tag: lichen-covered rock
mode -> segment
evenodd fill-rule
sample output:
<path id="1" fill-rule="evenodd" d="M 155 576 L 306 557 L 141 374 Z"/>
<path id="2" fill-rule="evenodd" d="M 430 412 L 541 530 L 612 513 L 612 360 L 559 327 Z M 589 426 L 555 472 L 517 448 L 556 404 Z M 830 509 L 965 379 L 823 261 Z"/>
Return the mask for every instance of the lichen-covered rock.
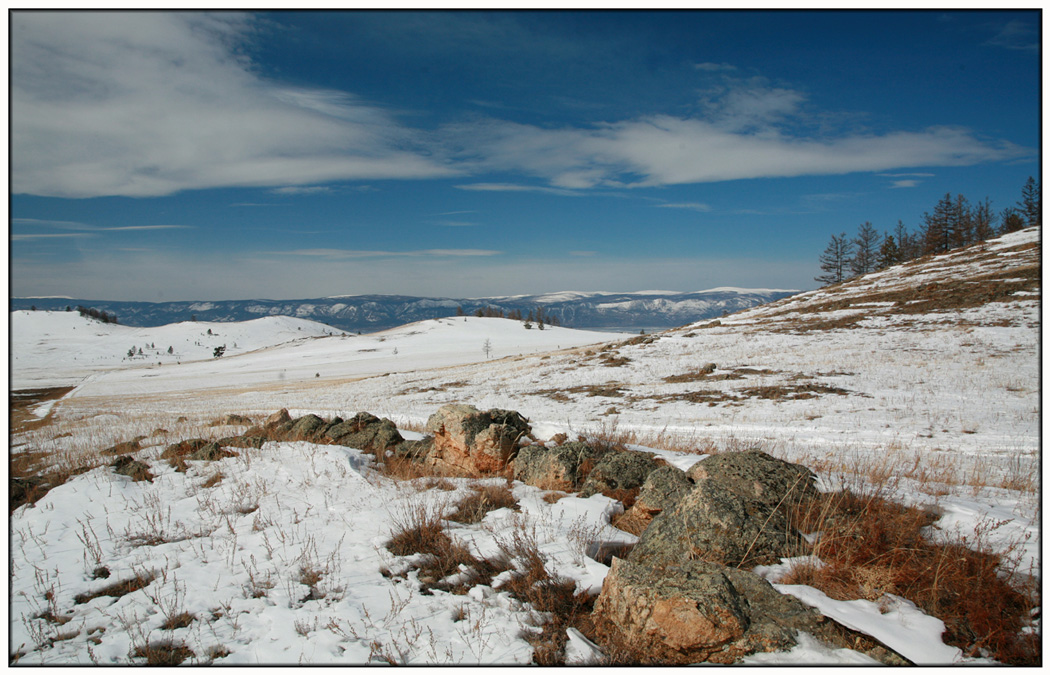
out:
<path id="1" fill-rule="evenodd" d="M 714 455 L 697 463 L 689 470 L 689 477 L 696 483 L 711 479 L 717 480 L 734 493 L 772 507 L 820 497 L 815 487 L 816 476 L 809 468 L 778 459 L 758 450 L 743 451 Z"/>
<path id="2" fill-rule="evenodd" d="M 226 447 L 249 448 L 260 449 L 267 439 L 263 436 L 259 435 L 250 435 L 246 434 L 239 436 L 227 437 L 216 442 L 221 446 Z"/>
<path id="3" fill-rule="evenodd" d="M 422 464 L 427 461 L 433 448 L 433 437 L 426 437 L 420 440 L 404 440 L 395 447 L 393 451 L 393 457 L 400 459 L 406 459 L 416 463 Z"/>
<path id="4" fill-rule="evenodd" d="M 679 665 L 704 662 L 731 663 L 748 654 L 760 651 L 779 651 L 794 647 L 797 630 L 816 631 L 821 623 L 819 615 L 792 597 L 780 594 L 766 582 L 752 573 L 697 560 L 656 568 L 616 558 L 605 580 L 592 616 L 597 633 L 607 644 L 614 644 L 628 652 L 633 661 Z"/>
<path id="5" fill-rule="evenodd" d="M 577 491 L 605 453 L 585 443 L 577 441 L 550 448 L 537 445 L 521 448 L 514 460 L 514 478 L 527 484 L 547 490 L 557 490 L 569 492 Z"/>
<path id="6" fill-rule="evenodd" d="M 518 446 L 519 440 L 530 432 L 528 422 L 518 412 L 495 409 L 483 412 L 473 406 L 460 404 L 449 404 L 442 407 L 427 420 L 426 431 L 433 435 L 433 447 L 426 461 L 436 471 L 455 475 L 478 476 L 500 472 L 505 469 Z"/>
<path id="7" fill-rule="evenodd" d="M 627 507 L 633 505 L 649 474 L 659 468 L 662 464 L 650 454 L 632 451 L 606 453 L 596 464 L 581 487 L 581 496 L 586 497 L 599 493 L 620 501 Z"/>
<path id="8" fill-rule="evenodd" d="M 350 419 L 330 426 L 323 431 L 323 436 L 334 443 L 372 453 L 379 457 L 383 457 L 386 452 L 395 448 L 404 441 L 395 424 L 389 419 L 381 419 L 366 412 L 360 412 Z"/>
<path id="9" fill-rule="evenodd" d="M 325 421 L 317 415 L 309 414 L 297 419 L 294 424 L 288 431 L 286 435 L 289 440 L 310 440 L 320 431 L 325 427 Z"/>
<path id="10" fill-rule="evenodd" d="M 116 473 L 130 477 L 134 482 L 143 481 L 152 482 L 154 477 L 145 463 L 133 459 L 129 456 L 125 455 L 121 455 L 110 465 Z"/>
<path id="11" fill-rule="evenodd" d="M 196 461 L 215 461 L 224 458 L 238 456 L 235 452 L 224 449 L 220 443 L 216 442 L 208 443 L 187 456 L 186 459 Z"/>
<path id="12" fill-rule="evenodd" d="M 701 480 L 671 508 L 657 515 L 644 531 L 629 557 L 634 561 L 657 565 L 693 559 L 717 562 L 733 566 L 779 563 L 779 558 L 801 554 L 804 544 L 801 535 L 790 525 L 784 509 L 768 507 L 764 502 L 736 494 L 718 480 Z"/>
<path id="13" fill-rule="evenodd" d="M 674 466 L 666 465 L 657 468 L 648 474 L 633 504 L 616 523 L 616 527 L 637 535 L 641 534 L 658 514 L 666 510 L 673 508 L 695 485 L 685 472 Z"/>

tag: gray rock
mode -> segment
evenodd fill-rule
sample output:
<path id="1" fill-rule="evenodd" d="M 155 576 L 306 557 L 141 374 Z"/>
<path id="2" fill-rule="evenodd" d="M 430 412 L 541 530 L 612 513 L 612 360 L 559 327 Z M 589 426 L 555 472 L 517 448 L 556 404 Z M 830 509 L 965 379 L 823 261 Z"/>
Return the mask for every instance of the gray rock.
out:
<path id="1" fill-rule="evenodd" d="M 674 466 L 666 465 L 658 468 L 649 473 L 634 502 L 617 522 L 616 527 L 639 536 L 658 514 L 666 510 L 672 509 L 695 485 L 682 470 Z"/>
<path id="2" fill-rule="evenodd" d="M 325 421 L 316 415 L 312 414 L 308 414 L 296 420 L 294 424 L 287 433 L 287 437 L 292 440 L 307 440 L 311 439 L 320 431 L 325 427 Z"/>
<path id="3" fill-rule="evenodd" d="M 662 465 L 651 454 L 632 451 L 606 453 L 596 464 L 581 487 L 581 496 L 586 497 L 599 493 L 621 501 L 627 507 L 633 505 L 647 477 Z"/>
<path id="4" fill-rule="evenodd" d="M 820 497 L 815 487 L 816 477 L 812 471 L 803 466 L 782 461 L 756 449 L 742 452 L 730 452 L 709 457 L 695 464 L 689 471 L 689 476 L 696 484 L 709 479 L 717 480 L 735 494 L 760 502 L 771 508 L 776 506 Z"/>
<path id="5" fill-rule="evenodd" d="M 703 480 L 679 500 L 674 507 L 657 515 L 641 535 L 638 543 L 629 556 L 631 560 L 656 565 L 694 559 L 717 562 L 732 566 L 767 564 L 779 562 L 779 558 L 801 554 L 804 544 L 801 535 L 790 526 L 783 510 L 770 508 L 763 502 L 736 494 L 718 480 Z"/>
<path id="6" fill-rule="evenodd" d="M 514 459 L 514 478 L 527 484 L 547 490 L 576 491 L 607 451 L 599 450 L 585 443 L 576 441 L 551 448 L 536 445 L 523 447 Z"/>
<path id="7" fill-rule="evenodd" d="M 374 454 L 379 457 L 383 456 L 387 450 L 392 450 L 404 441 L 395 424 L 389 419 L 381 419 L 366 412 L 360 412 L 349 420 L 330 425 L 323 433 L 324 437 L 335 443 Z"/>
<path id="8" fill-rule="evenodd" d="M 125 455 L 120 455 L 110 466 L 114 469 L 116 473 L 130 477 L 135 481 L 145 481 L 152 482 L 154 477 L 145 463 L 133 459 L 129 456 Z"/>

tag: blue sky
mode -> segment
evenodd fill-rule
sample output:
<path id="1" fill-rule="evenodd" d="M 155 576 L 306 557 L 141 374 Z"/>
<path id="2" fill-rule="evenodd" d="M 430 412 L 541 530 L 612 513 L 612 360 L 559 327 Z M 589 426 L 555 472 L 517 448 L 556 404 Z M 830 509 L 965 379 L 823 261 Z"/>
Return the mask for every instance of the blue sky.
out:
<path id="1" fill-rule="evenodd" d="M 372 293 L 465 297 L 570 290 L 697 290 L 719 286 L 808 289 L 816 286 L 817 260 L 830 236 L 869 221 L 887 231 L 900 220 L 913 229 L 946 192 L 991 202 L 996 211 L 1016 203 L 1027 176 L 1040 176 L 1040 19 L 1038 11 L 868 11 L 454 12 L 361 11 L 199 14 L 187 12 L 14 12 L 11 16 L 11 295 L 124 300 L 296 298 Z"/>

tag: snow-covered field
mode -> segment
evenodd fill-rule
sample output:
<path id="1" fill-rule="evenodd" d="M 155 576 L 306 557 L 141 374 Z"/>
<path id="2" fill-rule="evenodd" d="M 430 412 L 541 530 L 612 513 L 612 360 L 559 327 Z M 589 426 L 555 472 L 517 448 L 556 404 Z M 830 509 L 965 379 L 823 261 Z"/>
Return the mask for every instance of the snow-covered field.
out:
<path id="1" fill-rule="evenodd" d="M 146 329 L 98 324 L 68 313 L 12 313 L 12 388 L 75 386 L 61 401 L 42 404 L 38 415 L 48 423 L 12 435 L 12 453 L 40 451 L 56 458 L 90 453 L 139 436 L 155 481 L 136 483 L 104 466 L 83 473 L 11 515 L 11 648 L 21 663 L 142 663 L 136 648 L 173 639 L 194 652 L 186 663 L 530 663 L 533 651 L 526 638 L 543 619 L 493 584 L 459 595 L 421 593 L 419 581 L 383 546 L 403 514 L 455 502 L 477 481 L 450 480 L 451 491 L 392 481 L 371 471 L 369 456 L 336 446 L 280 442 L 178 473 L 157 457 L 167 444 L 184 438 L 233 435 L 238 429 L 208 425 L 226 412 L 261 418 L 281 408 L 328 417 L 367 411 L 411 428 L 450 401 L 517 410 L 530 420 L 536 435 L 614 433 L 651 448 L 681 467 L 701 459 L 704 451 L 755 446 L 818 470 L 825 487 L 877 481 L 895 500 L 936 504 L 944 514 L 935 528 L 967 534 L 997 524 L 986 536 L 1003 549 L 1016 544 L 1024 570 L 1040 576 L 1040 282 L 1038 230 L 1027 230 L 977 248 L 918 262 L 723 318 L 645 337 L 555 329 L 525 330 L 519 321 L 459 317 L 422 322 L 374 335 L 346 335 L 318 323 L 278 317 L 238 324 L 189 323 Z M 579 592 L 597 592 L 608 568 L 588 556 L 598 543 L 634 541 L 607 523 L 620 504 L 602 496 L 544 501 L 544 491 L 517 483 L 512 490 L 522 509 L 493 511 L 478 525 L 455 525 L 450 532 L 480 557 L 492 554 L 514 528 L 531 531 L 552 572 L 575 581 Z M 811 588 L 780 587 L 918 662 L 957 662 L 962 654 L 940 643 L 938 622 L 901 600 L 893 606 L 823 600 Z M 864 655 L 804 642 L 791 653 L 753 657 L 753 663 L 857 663 Z M 153 581 L 137 592 L 75 604 L 73 598 L 117 580 L 143 575 Z M 567 657 L 580 663 L 599 656 L 582 636 L 571 634 Z M 187 627 L 164 629 L 163 622 L 182 611 L 195 617 Z M 302 583 L 304 568 L 321 572 L 317 587 Z M 100 564 L 109 568 L 109 580 L 91 578 Z M 214 347 L 224 344 L 226 356 L 211 359 Z"/>

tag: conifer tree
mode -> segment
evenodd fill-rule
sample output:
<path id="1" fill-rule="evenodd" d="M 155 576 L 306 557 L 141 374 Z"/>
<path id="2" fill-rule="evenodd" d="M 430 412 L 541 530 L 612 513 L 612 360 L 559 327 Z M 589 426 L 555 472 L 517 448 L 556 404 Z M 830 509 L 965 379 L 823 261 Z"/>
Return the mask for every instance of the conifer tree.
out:
<path id="1" fill-rule="evenodd" d="M 875 270 L 880 243 L 880 236 L 870 222 L 866 222 L 859 227 L 857 236 L 853 241 L 855 248 L 855 253 L 850 267 L 853 275 L 863 275 Z"/>
<path id="2" fill-rule="evenodd" d="M 815 280 L 825 285 L 838 283 L 846 279 L 852 263 L 853 243 L 847 236 L 845 232 L 837 236 L 832 234 L 831 240 L 820 258 L 820 268 L 825 274 L 815 277 Z"/>
<path id="3" fill-rule="evenodd" d="M 973 211 L 973 233 L 975 241 L 984 241 L 994 236 L 995 232 L 994 224 L 997 217 L 992 210 L 990 199 L 986 197 L 984 201 L 977 203 Z"/>
<path id="4" fill-rule="evenodd" d="M 1030 176 L 1022 190 L 1022 201 L 1018 203 L 1020 214 L 1024 221 L 1024 227 L 1032 227 L 1041 225 L 1041 203 L 1040 188 L 1033 177 Z"/>
<path id="5" fill-rule="evenodd" d="M 885 269 L 901 262 L 900 250 L 892 234 L 885 236 L 882 244 L 879 250 L 877 262 L 877 270 Z"/>

